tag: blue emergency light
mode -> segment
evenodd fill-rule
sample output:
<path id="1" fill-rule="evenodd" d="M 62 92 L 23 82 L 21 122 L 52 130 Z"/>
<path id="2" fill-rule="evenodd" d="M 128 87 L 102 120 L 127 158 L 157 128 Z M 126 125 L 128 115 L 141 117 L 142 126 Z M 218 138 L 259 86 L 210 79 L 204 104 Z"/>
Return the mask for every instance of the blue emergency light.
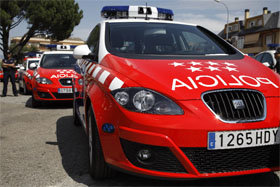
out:
<path id="1" fill-rule="evenodd" d="M 150 19 L 169 20 L 173 20 L 173 15 L 174 17 L 173 11 L 169 9 L 160 8 L 147 6 L 104 6 L 101 12 L 101 16 L 105 18 L 111 19 L 116 18 L 114 19 L 129 18 L 141 18 Z"/>

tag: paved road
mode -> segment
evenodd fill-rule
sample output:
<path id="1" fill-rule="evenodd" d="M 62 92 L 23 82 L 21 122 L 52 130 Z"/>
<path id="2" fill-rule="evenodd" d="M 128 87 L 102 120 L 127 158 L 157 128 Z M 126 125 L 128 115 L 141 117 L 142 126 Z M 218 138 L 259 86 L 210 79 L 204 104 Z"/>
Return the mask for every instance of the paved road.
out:
<path id="1" fill-rule="evenodd" d="M 1 121 L 0 128 L 0 187 L 14 187 L 19 186 L 23 187 L 36 186 L 41 186 L 45 187 L 54 186 L 60 187 L 83 186 L 250 186 L 267 186 L 272 185 L 279 186 L 279 173 L 269 173 L 257 175 L 205 180 L 187 181 L 162 181 L 143 178 L 128 175 L 120 173 L 112 179 L 101 181 L 95 181 L 91 179 L 88 173 L 87 159 L 87 139 L 81 127 L 74 127 L 72 120 L 72 115 L 71 102 L 65 102 L 49 104 L 37 109 L 30 108 L 31 101 L 31 97 L 21 95 L 17 97 L 12 96 L 11 85 L 9 85 L 8 97 L 1 98 L 0 107 Z M 2 93 L 2 83 L 0 84 L 0 90 Z"/>

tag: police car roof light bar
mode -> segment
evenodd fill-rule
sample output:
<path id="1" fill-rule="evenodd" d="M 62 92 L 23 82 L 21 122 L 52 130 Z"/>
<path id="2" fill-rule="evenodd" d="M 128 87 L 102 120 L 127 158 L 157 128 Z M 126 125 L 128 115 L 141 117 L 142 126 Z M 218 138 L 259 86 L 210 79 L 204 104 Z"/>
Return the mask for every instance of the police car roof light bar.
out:
<path id="1" fill-rule="evenodd" d="M 101 16 L 108 19 L 112 19 L 131 18 L 135 18 L 152 19 L 167 20 L 171 20 L 172 22 L 174 14 L 172 10 L 168 9 L 154 7 L 146 6 L 104 6 L 101 11 Z"/>
<path id="2" fill-rule="evenodd" d="M 111 19 L 114 18 L 128 18 L 128 14 L 129 6 L 104 6 L 101 11 L 101 15 L 102 17 Z"/>

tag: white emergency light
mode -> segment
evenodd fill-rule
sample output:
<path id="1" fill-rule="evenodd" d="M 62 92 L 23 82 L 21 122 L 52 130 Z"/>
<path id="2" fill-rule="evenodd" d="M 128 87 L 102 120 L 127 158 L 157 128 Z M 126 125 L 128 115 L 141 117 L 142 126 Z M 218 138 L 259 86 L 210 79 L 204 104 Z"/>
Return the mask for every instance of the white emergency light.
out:
<path id="1" fill-rule="evenodd" d="M 173 15 L 174 17 L 173 11 L 169 9 L 160 8 L 148 6 L 104 6 L 101 12 L 101 16 L 105 18 L 111 19 L 116 18 L 114 19 L 129 18 L 135 18 L 150 19 L 169 20 L 173 20 Z"/>

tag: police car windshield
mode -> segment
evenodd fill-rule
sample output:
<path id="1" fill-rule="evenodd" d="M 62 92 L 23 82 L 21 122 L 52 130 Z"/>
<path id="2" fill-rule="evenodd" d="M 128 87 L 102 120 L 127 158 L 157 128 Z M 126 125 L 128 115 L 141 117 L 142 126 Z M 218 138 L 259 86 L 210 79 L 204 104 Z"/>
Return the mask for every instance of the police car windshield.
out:
<path id="1" fill-rule="evenodd" d="M 43 54 L 42 60 L 40 66 L 40 67 L 48 69 L 57 69 L 74 68 L 75 62 L 76 64 L 76 59 L 74 58 L 72 54 L 45 54 L 44 56 Z"/>
<path id="2" fill-rule="evenodd" d="M 163 56 L 169 55 L 181 56 L 179 55 L 198 56 L 196 55 L 205 56 L 213 56 L 217 55 L 226 56 L 237 52 L 225 42 L 214 34 L 203 28 L 194 26 L 177 24 L 162 23 L 128 22 L 123 22 L 121 23 L 108 23 L 107 25 L 106 42 L 107 49 L 113 54 L 123 56 L 126 54 L 131 54 L 143 56 L 152 55 Z"/>

